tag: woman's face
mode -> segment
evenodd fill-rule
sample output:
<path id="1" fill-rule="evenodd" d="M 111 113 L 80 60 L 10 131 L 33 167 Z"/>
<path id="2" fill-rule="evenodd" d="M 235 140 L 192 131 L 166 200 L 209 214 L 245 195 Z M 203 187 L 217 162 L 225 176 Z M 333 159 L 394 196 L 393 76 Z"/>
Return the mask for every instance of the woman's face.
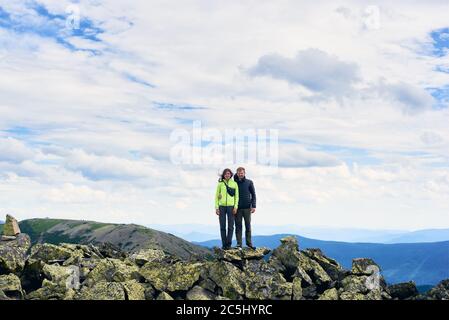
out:
<path id="1" fill-rule="evenodd" d="M 228 171 L 226 171 L 224 175 L 224 178 L 227 180 L 231 178 L 231 173 Z"/>

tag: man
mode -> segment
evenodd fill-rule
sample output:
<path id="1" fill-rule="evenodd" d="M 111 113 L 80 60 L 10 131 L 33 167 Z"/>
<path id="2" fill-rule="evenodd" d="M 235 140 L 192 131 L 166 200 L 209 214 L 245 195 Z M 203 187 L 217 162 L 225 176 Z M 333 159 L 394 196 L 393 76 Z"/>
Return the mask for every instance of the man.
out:
<path id="1" fill-rule="evenodd" d="M 246 221 L 245 222 L 245 231 L 246 245 L 253 250 L 257 248 L 252 244 L 251 233 L 251 216 L 256 210 L 256 196 L 255 189 L 254 185 L 252 181 L 246 178 L 246 173 L 244 167 L 239 167 L 236 174 L 234 175 L 234 179 L 237 183 L 239 192 L 239 197 L 238 208 L 237 213 L 235 217 L 236 233 L 237 243 L 237 248 L 242 248 L 242 220 Z"/>

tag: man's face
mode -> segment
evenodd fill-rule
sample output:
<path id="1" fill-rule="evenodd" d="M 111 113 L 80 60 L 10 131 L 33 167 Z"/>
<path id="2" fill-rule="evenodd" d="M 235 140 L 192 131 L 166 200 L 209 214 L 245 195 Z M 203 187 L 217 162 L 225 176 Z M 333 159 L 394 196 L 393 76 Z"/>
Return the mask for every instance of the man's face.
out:
<path id="1" fill-rule="evenodd" d="M 237 172 L 238 177 L 239 179 L 243 179 L 245 176 L 245 171 L 243 170 L 241 170 Z"/>

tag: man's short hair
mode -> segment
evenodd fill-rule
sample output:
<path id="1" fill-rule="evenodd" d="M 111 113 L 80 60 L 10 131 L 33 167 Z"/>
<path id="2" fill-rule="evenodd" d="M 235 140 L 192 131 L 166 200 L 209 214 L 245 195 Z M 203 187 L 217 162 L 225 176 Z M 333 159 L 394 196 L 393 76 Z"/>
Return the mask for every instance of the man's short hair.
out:
<path id="1" fill-rule="evenodd" d="M 241 171 L 245 171 L 246 172 L 245 168 L 241 167 L 238 167 L 237 170 L 237 172 Z"/>

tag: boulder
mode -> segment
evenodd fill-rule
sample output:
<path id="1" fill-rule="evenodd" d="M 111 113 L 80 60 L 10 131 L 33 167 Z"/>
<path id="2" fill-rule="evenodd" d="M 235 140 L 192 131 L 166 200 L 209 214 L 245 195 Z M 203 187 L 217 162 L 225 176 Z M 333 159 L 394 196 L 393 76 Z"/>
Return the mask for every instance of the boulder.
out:
<path id="1" fill-rule="evenodd" d="M 345 300 L 379 300 L 388 299 L 389 295 L 384 292 L 382 286 L 373 286 L 371 280 L 370 276 L 364 275 L 359 276 L 355 275 L 351 275 L 344 278 L 341 283 L 341 287 L 339 291 L 340 299 Z"/>
<path id="2" fill-rule="evenodd" d="M 429 298 L 435 300 L 449 300 L 449 278 L 445 280 L 441 281 L 437 286 L 428 291 L 427 296 Z"/>
<path id="3" fill-rule="evenodd" d="M 140 269 L 140 273 L 143 277 L 148 282 L 156 289 L 160 291 L 166 291 L 170 292 L 179 291 L 186 291 L 192 288 L 199 279 L 203 267 L 203 263 L 186 262 L 182 261 L 172 264 L 161 263 L 153 261 L 147 263 Z"/>
<path id="4" fill-rule="evenodd" d="M 306 256 L 305 254 L 301 253 L 299 256 L 299 267 L 301 268 L 294 271 L 299 273 L 301 269 L 305 271 L 308 276 L 321 292 L 330 287 L 333 281 L 320 264 L 316 261 Z"/>
<path id="5" fill-rule="evenodd" d="M 19 299 L 19 300 L 23 299 L 24 295 L 21 285 L 20 279 L 15 275 L 14 274 L 10 274 L 8 275 L 0 275 L 0 289 L 7 298 L 14 299 Z"/>
<path id="6" fill-rule="evenodd" d="M 336 288 L 332 288 L 325 291 L 324 292 L 324 293 L 319 296 L 318 300 L 338 300 L 339 298 L 338 292 Z"/>
<path id="7" fill-rule="evenodd" d="M 79 293 L 75 297 L 76 300 L 126 300 L 126 295 L 125 290 L 122 284 L 123 283 L 101 281 L 96 283 L 91 287 L 83 286 Z"/>
<path id="8" fill-rule="evenodd" d="M 72 289 L 68 289 L 65 285 L 61 285 L 57 283 L 54 283 L 44 278 L 41 288 L 40 288 L 27 294 L 26 297 L 27 300 L 73 300 L 75 295 L 76 291 Z"/>
<path id="9" fill-rule="evenodd" d="M 298 243 L 296 237 L 292 236 L 289 236 L 281 239 L 281 245 L 272 251 L 272 255 L 270 258 L 271 262 L 279 271 L 283 273 L 286 279 L 290 281 L 298 266 L 300 261 L 299 248 Z"/>
<path id="10" fill-rule="evenodd" d="M 214 249 L 215 255 L 218 260 L 223 260 L 234 263 L 246 260 L 251 260 L 255 259 L 256 260 L 263 259 L 271 250 L 265 247 L 260 247 L 255 249 L 247 248 L 246 247 L 241 249 L 235 248 L 225 250 L 215 247 Z"/>
<path id="11" fill-rule="evenodd" d="M 150 262 L 162 262 L 166 256 L 165 254 L 162 250 L 156 249 L 144 249 L 130 255 L 130 259 L 133 261 L 139 266 L 143 266 L 145 263 Z"/>
<path id="12" fill-rule="evenodd" d="M 57 264 L 51 265 L 45 264 L 42 269 L 42 272 L 46 279 L 58 285 L 67 289 L 73 289 L 78 290 L 80 286 L 80 276 L 79 278 L 80 272 L 78 266 L 60 266 Z"/>
<path id="13" fill-rule="evenodd" d="M 12 273 L 19 274 L 23 269 L 25 265 L 26 255 L 31 243 L 29 236 L 25 234 L 19 234 L 15 240 L 9 241 L 0 241 L 0 274 L 7 274 Z"/>
<path id="14" fill-rule="evenodd" d="M 388 290 L 390 294 L 390 296 L 394 299 L 402 300 L 409 299 L 418 295 L 419 293 L 417 289 L 416 284 L 412 281 L 409 282 L 396 284 L 388 286 Z"/>
<path id="15" fill-rule="evenodd" d="M 34 245 L 31 249 L 30 257 L 29 259 L 42 261 L 48 264 L 57 263 L 61 263 L 61 264 L 72 256 L 74 250 L 65 246 L 59 245 L 61 246 L 47 243 L 42 244 L 38 244 Z"/>
<path id="16" fill-rule="evenodd" d="M 292 283 L 288 283 L 282 275 L 272 266 L 263 260 L 251 260 L 245 265 L 244 272 L 245 293 L 245 297 L 249 299 L 265 300 L 268 299 L 272 300 L 276 299 L 291 300 L 292 292 Z"/>
<path id="17" fill-rule="evenodd" d="M 146 290 L 144 286 L 135 280 L 130 280 L 122 283 L 125 291 L 126 296 L 126 300 L 146 300 Z"/>
<path id="18" fill-rule="evenodd" d="M 226 261 L 215 261 L 208 264 L 207 269 L 208 278 L 210 278 L 218 287 L 218 295 L 223 296 L 230 299 L 237 300 L 242 299 L 245 292 L 245 276 L 244 272 L 235 266 L 231 263 Z"/>
<path id="19" fill-rule="evenodd" d="M 103 257 L 108 258 L 120 259 L 124 259 L 128 257 L 128 254 L 122 250 L 117 246 L 111 243 L 107 242 L 103 243 L 104 242 L 97 244 L 97 248 L 99 252 Z"/>
<path id="20" fill-rule="evenodd" d="M 116 259 L 110 258 L 106 258 L 99 261 L 96 265 L 88 274 L 85 281 L 84 280 L 83 285 L 91 286 L 98 282 L 102 281 L 107 282 L 124 282 L 130 280 L 140 280 L 141 276 L 140 277 L 139 269 L 136 265 L 129 262 L 123 261 Z"/>
<path id="21" fill-rule="evenodd" d="M 156 300 L 174 300 L 169 294 L 165 292 L 161 292 L 157 297 Z"/>
<path id="22" fill-rule="evenodd" d="M 6 218 L 6 220 L 3 226 L 3 235 L 7 237 L 14 237 L 21 233 L 18 223 L 16 219 L 9 215 L 7 215 Z"/>
<path id="23" fill-rule="evenodd" d="M 317 262 L 331 279 L 335 281 L 341 279 L 343 270 L 342 266 L 335 260 L 325 256 L 320 249 L 308 249 L 301 252 L 309 258 Z"/>
<path id="24" fill-rule="evenodd" d="M 293 279 L 292 286 L 292 300 L 303 300 L 302 279 L 297 277 Z"/>
<path id="25" fill-rule="evenodd" d="M 377 272 L 380 272 L 380 268 L 372 259 L 366 258 L 355 258 L 357 259 L 353 259 L 351 272 L 355 275 L 371 275 Z"/>
<path id="26" fill-rule="evenodd" d="M 186 296 L 186 300 L 214 300 L 216 297 L 213 293 L 197 285 L 187 292 Z"/>

